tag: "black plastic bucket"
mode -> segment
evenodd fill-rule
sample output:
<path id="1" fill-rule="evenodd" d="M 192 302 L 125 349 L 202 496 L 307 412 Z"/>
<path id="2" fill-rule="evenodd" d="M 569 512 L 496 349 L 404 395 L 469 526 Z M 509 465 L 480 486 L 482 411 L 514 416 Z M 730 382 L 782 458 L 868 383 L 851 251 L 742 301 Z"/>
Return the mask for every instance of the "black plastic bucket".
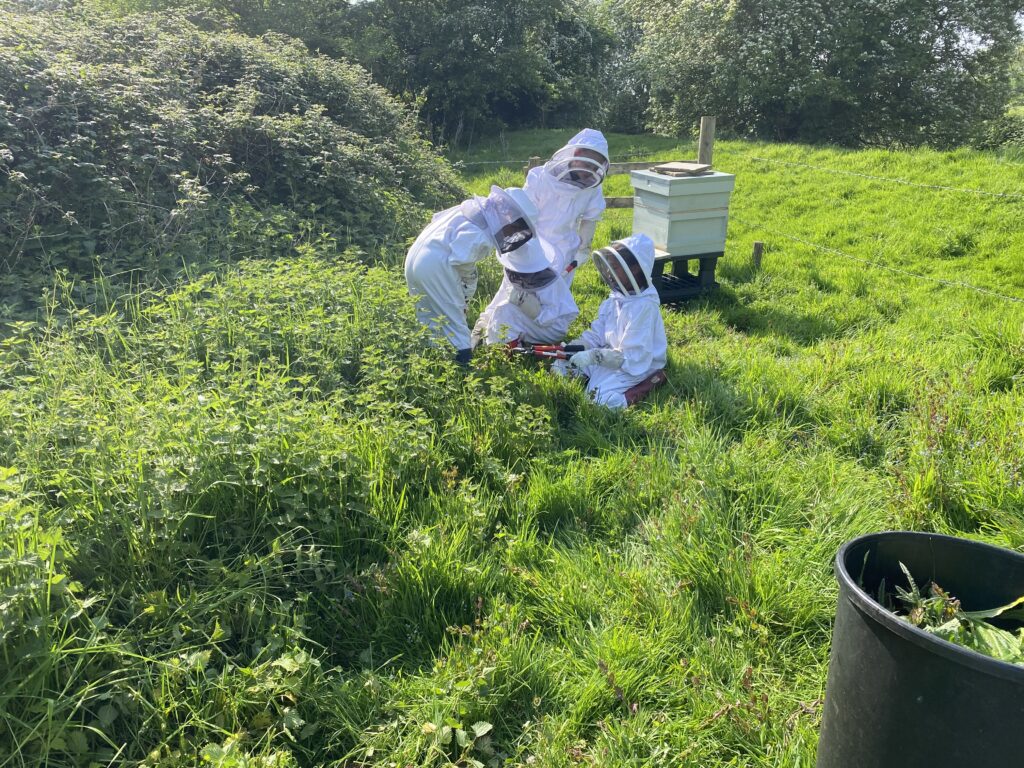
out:
<path id="1" fill-rule="evenodd" d="M 997 660 L 937 638 L 897 617 L 874 600 L 882 577 L 890 588 L 908 585 L 898 563 L 905 564 L 922 590 L 931 579 L 961 602 L 965 610 L 983 610 L 1005 605 L 1024 595 L 1024 555 L 1001 548 L 948 536 L 907 532 L 887 532 L 860 537 L 845 544 L 837 555 L 835 570 L 840 589 L 816 768 L 1012 768 L 1024 767 L 1024 668 Z"/>

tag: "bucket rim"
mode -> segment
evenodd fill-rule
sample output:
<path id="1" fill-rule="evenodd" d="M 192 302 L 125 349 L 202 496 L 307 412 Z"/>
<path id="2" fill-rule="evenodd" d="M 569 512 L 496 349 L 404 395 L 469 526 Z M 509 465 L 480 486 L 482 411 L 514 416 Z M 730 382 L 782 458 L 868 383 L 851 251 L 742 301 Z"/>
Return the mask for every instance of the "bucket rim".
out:
<path id="1" fill-rule="evenodd" d="M 934 533 L 895 530 L 862 535 L 844 543 L 837 552 L 834 569 L 837 580 L 847 590 L 851 604 L 859 611 L 902 638 L 928 651 L 955 663 L 986 674 L 1024 684 L 1024 667 L 1000 660 L 940 638 L 916 627 L 885 608 L 859 586 L 847 569 L 845 563 L 849 551 L 855 547 L 878 540 L 897 538 L 947 542 L 955 546 L 967 547 L 1024 560 L 1024 555 L 1011 549 L 969 539 Z"/>

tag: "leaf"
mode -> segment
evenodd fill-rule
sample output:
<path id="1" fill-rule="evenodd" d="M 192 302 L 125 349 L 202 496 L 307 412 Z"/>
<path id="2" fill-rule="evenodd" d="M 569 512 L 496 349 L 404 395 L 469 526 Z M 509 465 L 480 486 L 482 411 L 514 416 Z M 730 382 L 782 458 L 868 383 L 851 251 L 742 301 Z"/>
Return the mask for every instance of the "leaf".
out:
<path id="1" fill-rule="evenodd" d="M 301 665 L 293 656 L 287 655 L 289 656 L 283 656 L 272 662 L 272 666 L 280 668 L 289 673 L 295 673 L 301 669 Z"/>
<path id="2" fill-rule="evenodd" d="M 994 609 L 978 611 L 964 611 L 964 615 L 970 618 L 979 620 L 993 618 L 1000 616 L 1011 609 L 1024 605 L 1024 596 L 1023 596 L 1004 606 Z"/>
<path id="3" fill-rule="evenodd" d="M 478 721 L 472 725 L 472 730 L 474 733 L 476 738 L 480 738 L 489 733 L 493 728 L 493 724 L 485 721 Z"/>
<path id="4" fill-rule="evenodd" d="M 104 728 L 108 728 L 117 718 L 119 714 L 118 710 L 114 707 L 108 704 L 100 708 L 97 714 L 98 719 Z"/>
<path id="5" fill-rule="evenodd" d="M 983 622 L 979 622 L 973 625 L 973 632 L 975 639 L 975 649 L 992 657 L 1011 663 L 1024 661 L 1020 639 L 1011 633 Z"/>
<path id="6" fill-rule="evenodd" d="M 290 730 L 296 730 L 302 727 L 305 723 L 305 722 L 293 707 L 288 707 L 283 711 L 281 721 L 284 726 Z"/>
<path id="7" fill-rule="evenodd" d="M 462 748 L 466 748 L 472 743 L 472 739 L 469 738 L 468 733 L 462 729 L 458 729 L 455 731 L 457 744 Z"/>

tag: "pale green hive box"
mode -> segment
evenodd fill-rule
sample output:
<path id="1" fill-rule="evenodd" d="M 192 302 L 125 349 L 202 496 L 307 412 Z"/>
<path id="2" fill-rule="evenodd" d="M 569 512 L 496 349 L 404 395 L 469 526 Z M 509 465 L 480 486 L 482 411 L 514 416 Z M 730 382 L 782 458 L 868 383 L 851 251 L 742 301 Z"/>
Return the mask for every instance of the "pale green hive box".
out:
<path id="1" fill-rule="evenodd" d="M 647 170 L 631 171 L 631 182 L 634 189 L 634 208 L 633 233 L 645 233 L 653 240 L 656 248 L 674 256 L 724 253 L 727 227 L 729 198 L 735 183 L 735 175 L 716 171 L 693 177 L 672 177 Z"/>

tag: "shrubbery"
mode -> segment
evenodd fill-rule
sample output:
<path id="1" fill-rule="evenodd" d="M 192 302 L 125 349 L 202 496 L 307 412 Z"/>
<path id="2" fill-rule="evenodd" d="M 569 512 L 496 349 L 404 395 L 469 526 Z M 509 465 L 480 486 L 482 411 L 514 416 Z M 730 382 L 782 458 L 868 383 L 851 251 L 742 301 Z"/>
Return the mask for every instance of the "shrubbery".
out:
<path id="1" fill-rule="evenodd" d="M 976 146 L 983 149 L 990 149 L 1009 148 L 1024 149 L 1024 109 L 1018 109 L 999 118 L 986 123 L 975 142 Z"/>
<path id="2" fill-rule="evenodd" d="M 454 175 L 417 131 L 413 116 L 355 66 L 311 54 L 299 43 L 275 36 L 257 40 L 232 32 L 207 33 L 175 13 L 108 19 L 67 13 L 9 14 L 0 35 L 0 249 L 3 253 L 0 301 L 9 306 L 38 293 L 54 269 L 66 269 L 75 277 L 97 273 L 148 280 L 173 273 L 184 264 L 220 263 L 241 257 L 268 255 L 321 235 L 371 251 L 402 242 L 418 230 L 427 212 L 453 201 L 458 189 Z"/>

